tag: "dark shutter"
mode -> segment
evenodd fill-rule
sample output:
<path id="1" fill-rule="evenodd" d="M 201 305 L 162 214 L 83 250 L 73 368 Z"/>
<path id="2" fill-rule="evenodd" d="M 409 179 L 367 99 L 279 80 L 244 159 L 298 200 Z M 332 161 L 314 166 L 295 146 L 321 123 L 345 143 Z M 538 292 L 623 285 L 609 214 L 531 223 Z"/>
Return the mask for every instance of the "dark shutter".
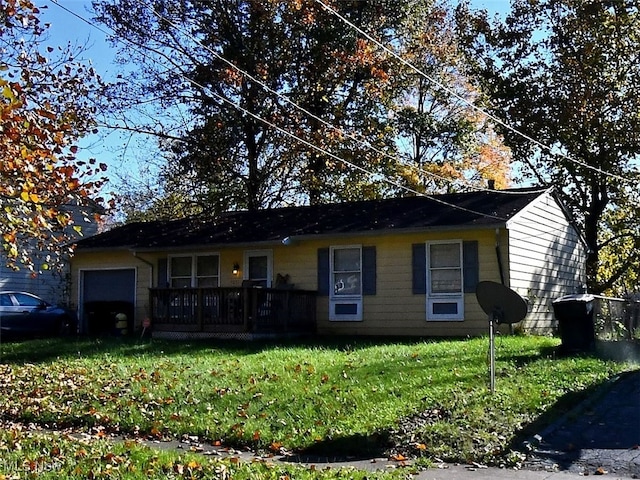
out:
<path id="1" fill-rule="evenodd" d="M 363 295 L 376 295 L 376 250 L 375 246 L 366 246 L 362 248 L 363 270 Z"/>
<path id="2" fill-rule="evenodd" d="M 479 268 L 478 245 L 478 241 L 463 241 L 463 258 L 464 280 L 464 293 L 474 293 L 479 280 Z"/>
<path id="3" fill-rule="evenodd" d="M 318 259 L 317 270 L 317 288 L 319 296 L 329 296 L 329 274 L 329 248 L 319 248 L 317 254 Z"/>
<path id="4" fill-rule="evenodd" d="M 167 258 L 161 258 L 158 260 L 157 271 L 157 288 L 165 288 L 169 286 L 168 277 L 168 263 Z"/>
<path id="5" fill-rule="evenodd" d="M 426 294 L 426 243 L 412 244 L 412 290 L 413 294 Z"/>

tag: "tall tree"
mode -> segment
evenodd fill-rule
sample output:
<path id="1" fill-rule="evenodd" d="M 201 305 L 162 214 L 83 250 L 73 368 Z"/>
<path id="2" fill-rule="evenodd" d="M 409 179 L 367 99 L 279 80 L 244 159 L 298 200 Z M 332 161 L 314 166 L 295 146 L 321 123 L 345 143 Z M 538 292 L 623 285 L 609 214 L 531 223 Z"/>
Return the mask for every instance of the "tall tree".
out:
<path id="1" fill-rule="evenodd" d="M 401 40 L 397 42 L 405 63 L 400 64 L 394 77 L 394 111 L 401 162 L 399 166 L 402 183 L 412 189 L 424 192 L 449 191 L 468 187 L 470 183 L 481 184 L 493 179 L 497 188 L 506 188 L 509 184 L 510 151 L 502 145 L 501 140 L 493 131 L 491 122 L 477 112 L 472 104 L 480 94 L 466 75 L 464 57 L 459 47 L 452 10 L 446 2 L 414 2 L 400 31 Z"/>
<path id="2" fill-rule="evenodd" d="M 587 263 L 588 289 L 595 293 L 605 292 L 633 268 L 638 269 L 640 250 L 637 214 L 620 222 L 617 212 L 637 210 L 638 161 L 640 157 L 640 96 L 636 93 L 640 80 L 640 19 L 637 2 L 629 0 L 512 0 L 510 14 L 503 20 L 489 21 L 486 12 L 472 12 L 466 4 L 458 9 L 458 24 L 475 73 L 481 80 L 483 89 L 491 100 L 491 112 L 520 133 L 502 126 L 501 131 L 517 159 L 524 164 L 524 174 L 540 183 L 556 185 L 579 223 L 589 248 Z M 603 256 L 614 256 L 618 262 L 603 264 Z"/>
<path id="3" fill-rule="evenodd" d="M 38 8 L 29 0 L 5 0 L 0 3 L 0 152 L 0 230 L 3 248 L 9 265 L 15 268 L 23 266 L 33 269 L 35 255 L 43 255 L 49 259 L 37 262 L 45 267 L 54 267 L 61 256 L 69 251 L 67 243 L 75 230 L 81 230 L 81 225 L 72 225 L 71 215 L 61 207 L 69 204 L 84 205 L 95 195 L 102 182 L 98 175 L 106 168 L 93 160 L 82 162 L 76 159 L 76 141 L 93 128 L 93 107 L 89 93 L 98 87 L 99 79 L 93 70 L 73 61 L 73 51 L 69 49 L 56 52 L 52 47 L 44 48 L 43 44 L 47 26 L 40 24 Z"/>
<path id="4" fill-rule="evenodd" d="M 378 170 L 386 166 L 384 157 L 358 142 L 344 140 L 351 131 L 365 136 L 367 144 L 393 150 L 392 130 L 383 128 L 388 119 L 377 95 L 376 84 L 386 81 L 385 60 L 321 4 L 312 0 L 220 0 L 168 2 L 161 0 L 146 3 L 129 0 L 103 0 L 94 2 L 97 18 L 115 32 L 118 39 L 126 39 L 122 53 L 140 66 L 133 73 L 140 81 L 122 84 L 120 92 L 110 92 L 125 99 L 125 108 L 142 99 L 161 99 L 163 111 L 177 114 L 171 124 L 159 129 L 149 123 L 148 129 L 170 138 L 163 143 L 183 173 L 199 181 L 202 204 L 227 208 L 257 208 L 304 201 L 312 203 L 379 195 L 382 188 L 357 166 Z M 383 38 L 402 20 L 403 2 L 385 1 L 326 2 L 351 21 Z M 293 101 L 305 111 L 293 107 Z"/>

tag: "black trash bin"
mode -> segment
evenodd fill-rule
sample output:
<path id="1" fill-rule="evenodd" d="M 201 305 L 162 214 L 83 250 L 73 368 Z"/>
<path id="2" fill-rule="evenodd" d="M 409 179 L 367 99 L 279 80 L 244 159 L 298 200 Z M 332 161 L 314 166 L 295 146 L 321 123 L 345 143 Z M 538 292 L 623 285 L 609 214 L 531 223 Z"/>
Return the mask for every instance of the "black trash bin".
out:
<path id="1" fill-rule="evenodd" d="M 562 342 L 561 350 L 566 353 L 577 352 L 586 352 L 594 349 L 595 345 L 594 313 L 595 307 L 594 302 L 595 296 L 587 294 L 577 294 L 575 295 L 567 295 L 554 300 L 552 304 L 555 316 L 559 324 L 559 331 Z"/>

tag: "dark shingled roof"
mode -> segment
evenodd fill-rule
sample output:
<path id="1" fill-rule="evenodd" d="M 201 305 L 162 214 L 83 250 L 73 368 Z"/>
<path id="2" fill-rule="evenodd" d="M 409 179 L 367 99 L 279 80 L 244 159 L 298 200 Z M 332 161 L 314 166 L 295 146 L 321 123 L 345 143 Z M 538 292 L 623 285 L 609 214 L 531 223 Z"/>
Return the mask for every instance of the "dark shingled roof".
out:
<path id="1" fill-rule="evenodd" d="M 233 212 L 227 212 L 215 218 L 198 217 L 169 221 L 138 222 L 124 225 L 77 242 L 78 249 L 107 249 L 120 248 L 141 249 L 172 248 L 189 246 L 280 241 L 286 237 L 345 234 L 399 230 L 411 231 L 425 229 L 449 228 L 461 226 L 472 227 L 490 226 L 503 224 L 537 197 L 544 193 L 539 189 L 519 189 L 502 191 L 482 191 L 466 193 L 436 195 L 431 197 L 421 196 L 331 204 Z"/>

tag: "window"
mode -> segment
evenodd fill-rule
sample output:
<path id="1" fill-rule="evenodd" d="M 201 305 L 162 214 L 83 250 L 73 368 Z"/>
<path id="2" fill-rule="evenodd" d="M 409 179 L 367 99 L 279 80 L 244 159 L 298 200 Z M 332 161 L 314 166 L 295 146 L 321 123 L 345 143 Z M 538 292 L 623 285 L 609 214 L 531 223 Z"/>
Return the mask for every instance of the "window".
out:
<path id="1" fill-rule="evenodd" d="M 215 254 L 202 254 L 204 255 L 174 256 L 169 258 L 169 266 L 170 286 L 174 288 L 203 287 L 215 287 L 219 286 L 219 255 Z"/>
<path id="2" fill-rule="evenodd" d="M 0 306 L 13 306 L 13 303 L 9 295 L 10 294 L 3 294 L 1 295 L 0 296 Z"/>
<path id="3" fill-rule="evenodd" d="M 332 273 L 334 289 L 334 296 L 359 296 L 361 293 L 361 252 L 359 247 L 351 247 L 347 248 L 334 248 L 333 252 Z"/>
<path id="4" fill-rule="evenodd" d="M 427 243 L 427 320 L 463 320 L 464 314 L 463 309 L 464 305 L 463 290 L 463 265 L 462 242 L 458 241 L 449 242 Z"/>
<path id="5" fill-rule="evenodd" d="M 332 288 L 330 295 L 330 320 L 362 320 L 362 248 L 358 246 L 347 246 L 343 247 L 332 247 L 330 251 L 330 276 Z"/>
<path id="6" fill-rule="evenodd" d="M 24 294 L 20 293 L 14 293 L 13 295 L 15 299 L 18 303 L 18 305 L 26 307 L 39 307 L 45 303 L 40 299 L 31 295 Z"/>

